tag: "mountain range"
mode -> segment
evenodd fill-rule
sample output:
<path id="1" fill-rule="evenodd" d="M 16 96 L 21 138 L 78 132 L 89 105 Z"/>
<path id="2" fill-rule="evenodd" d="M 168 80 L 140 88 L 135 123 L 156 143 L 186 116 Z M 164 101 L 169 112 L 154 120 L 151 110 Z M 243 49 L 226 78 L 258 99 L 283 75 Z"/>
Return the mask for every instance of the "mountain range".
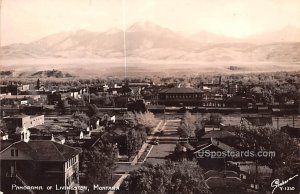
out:
<path id="1" fill-rule="evenodd" d="M 300 29 L 290 26 L 274 32 L 267 32 L 241 39 L 229 37 L 204 31 L 190 35 L 182 35 L 182 34 L 149 22 L 138 22 L 126 29 L 125 40 L 123 30 L 113 29 L 103 32 L 92 32 L 84 30 L 80 30 L 75 32 L 65 32 L 54 34 L 33 42 L 26 44 L 13 44 L 2 47 L 1 52 L 2 59 L 37 59 L 60 58 L 64 59 L 77 58 L 108 59 L 120 59 L 124 57 L 124 43 L 126 50 L 126 56 L 128 59 L 143 60 L 154 61 L 152 60 L 190 61 L 194 62 L 201 61 L 207 62 L 226 61 L 238 61 L 253 62 L 257 61 L 264 62 L 300 62 Z"/>

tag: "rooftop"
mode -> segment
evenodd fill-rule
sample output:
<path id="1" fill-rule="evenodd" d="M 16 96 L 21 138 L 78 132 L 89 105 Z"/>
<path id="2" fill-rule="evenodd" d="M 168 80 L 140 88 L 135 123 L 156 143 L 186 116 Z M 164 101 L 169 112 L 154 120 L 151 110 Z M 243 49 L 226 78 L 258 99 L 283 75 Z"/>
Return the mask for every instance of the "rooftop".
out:
<path id="1" fill-rule="evenodd" d="M 216 131 L 211 131 L 202 136 L 201 138 L 215 138 L 219 139 L 224 138 L 229 138 L 234 137 L 236 136 L 232 133 L 225 130 L 214 130 Z"/>
<path id="2" fill-rule="evenodd" d="M 161 90 L 159 93 L 172 93 L 170 94 L 179 93 L 190 93 L 188 94 L 197 93 L 201 93 L 202 91 L 198 89 L 193 88 L 181 87 L 175 87 L 173 88 L 169 88 Z"/>
<path id="3" fill-rule="evenodd" d="M 12 146 L 25 153 L 29 155 L 33 160 L 40 161 L 66 161 L 71 158 L 80 153 L 81 152 L 79 149 L 57 143 L 52 141 L 46 140 L 31 140 L 27 143 L 22 141 L 16 142 L 7 147 L 7 148 Z"/>

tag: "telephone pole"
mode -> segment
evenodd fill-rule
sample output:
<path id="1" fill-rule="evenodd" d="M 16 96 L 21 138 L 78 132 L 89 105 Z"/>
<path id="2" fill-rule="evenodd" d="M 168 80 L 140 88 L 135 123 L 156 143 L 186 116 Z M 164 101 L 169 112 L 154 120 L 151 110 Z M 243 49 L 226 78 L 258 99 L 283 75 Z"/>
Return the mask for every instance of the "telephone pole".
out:
<path id="1" fill-rule="evenodd" d="M 126 37 L 126 13 L 125 0 L 122 0 L 122 20 L 123 36 L 123 45 L 124 61 L 124 76 L 126 80 L 127 77 L 127 58 Z"/>

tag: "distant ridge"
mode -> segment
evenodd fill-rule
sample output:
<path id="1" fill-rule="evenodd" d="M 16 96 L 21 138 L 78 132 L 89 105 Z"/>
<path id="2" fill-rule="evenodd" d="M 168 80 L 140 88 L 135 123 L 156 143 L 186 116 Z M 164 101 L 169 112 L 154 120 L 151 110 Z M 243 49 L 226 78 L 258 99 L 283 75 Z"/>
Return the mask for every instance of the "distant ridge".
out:
<path id="1" fill-rule="evenodd" d="M 238 39 L 203 31 L 190 36 L 186 36 L 150 22 L 138 22 L 130 26 L 126 31 L 126 41 L 127 57 L 142 60 L 175 60 L 196 62 L 199 61 L 208 62 L 225 61 L 238 61 L 253 62 L 257 61 L 264 62 L 300 62 L 300 29 L 290 26 L 278 31 L 259 34 L 245 39 Z M 77 58 L 100 59 L 122 59 L 124 56 L 124 43 L 122 30 L 118 29 L 112 29 L 104 32 L 92 32 L 84 30 L 80 30 L 75 32 L 65 32 L 54 34 L 33 42 L 26 44 L 14 44 L 2 47 L 1 52 L 2 59 L 40 59 L 57 58 L 68 59 Z"/>
<path id="2" fill-rule="evenodd" d="M 65 78 L 74 77 L 71 74 L 62 72 L 63 71 L 57 70 L 46 70 L 44 71 L 39 71 L 35 73 L 33 73 L 29 76 L 31 77 L 42 78 Z"/>

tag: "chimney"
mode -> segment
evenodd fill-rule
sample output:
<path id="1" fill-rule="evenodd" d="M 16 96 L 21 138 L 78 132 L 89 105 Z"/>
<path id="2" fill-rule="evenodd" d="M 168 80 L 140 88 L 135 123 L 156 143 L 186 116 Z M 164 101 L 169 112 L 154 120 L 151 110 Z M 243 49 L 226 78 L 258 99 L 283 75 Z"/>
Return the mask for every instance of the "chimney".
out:
<path id="1" fill-rule="evenodd" d="M 219 76 L 219 86 L 221 86 L 221 82 L 222 80 L 221 76 Z"/>
<path id="2" fill-rule="evenodd" d="M 27 128 L 23 128 L 23 130 L 21 132 L 21 141 L 23 141 L 27 143 L 29 142 L 30 138 L 30 132 Z"/>
<path id="3" fill-rule="evenodd" d="M 52 133 L 51 140 L 51 141 L 55 142 L 55 139 Z"/>

